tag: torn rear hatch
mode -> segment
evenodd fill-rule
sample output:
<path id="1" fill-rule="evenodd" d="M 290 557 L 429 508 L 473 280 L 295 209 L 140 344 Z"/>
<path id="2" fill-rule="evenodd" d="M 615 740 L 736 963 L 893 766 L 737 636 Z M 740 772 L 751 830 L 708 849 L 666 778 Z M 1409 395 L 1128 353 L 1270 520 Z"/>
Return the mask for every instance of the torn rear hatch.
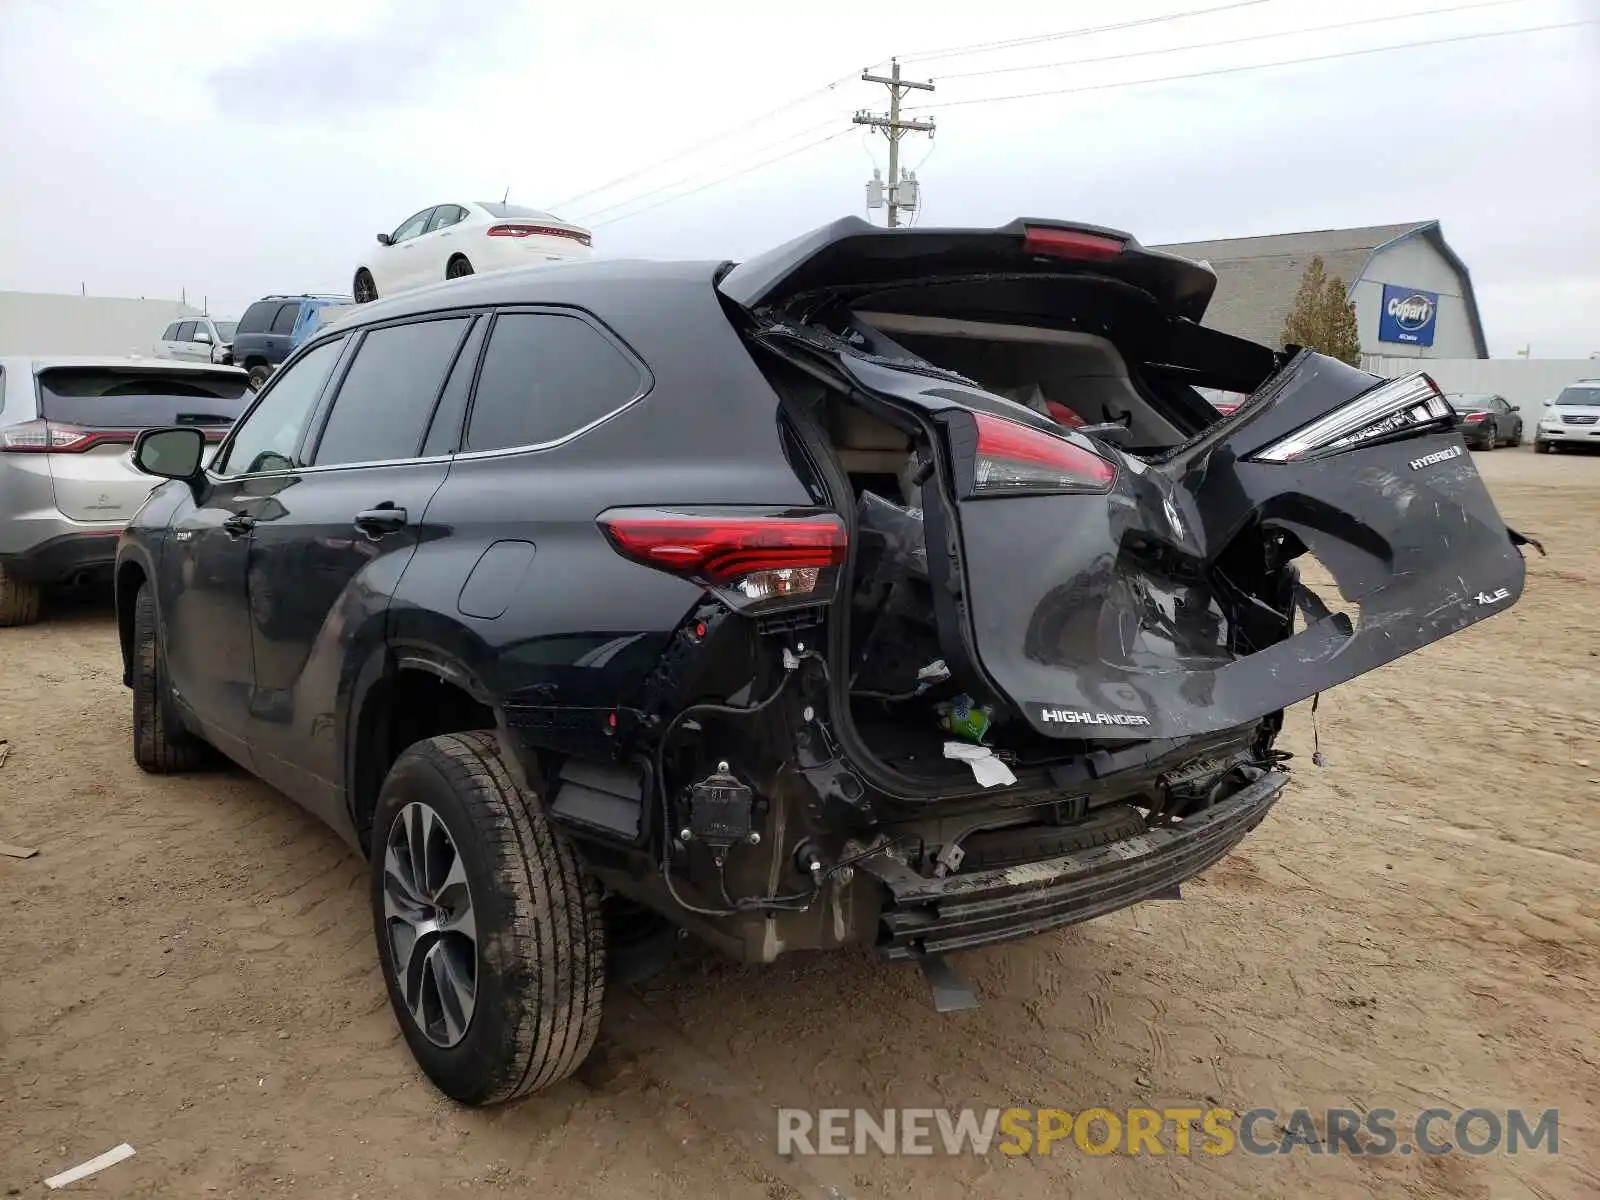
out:
<path id="1" fill-rule="evenodd" d="M 920 409 L 942 429 L 949 459 L 945 496 L 954 507 L 959 556 L 959 632 L 972 661 L 1038 733 L 1057 738 L 1187 737 L 1243 725 L 1382 665 L 1512 605 L 1523 590 L 1524 563 L 1460 440 L 1427 405 L 1438 392 L 1421 376 L 1390 383 L 1308 351 L 1232 417 L 1160 461 L 1145 461 L 1089 437 L 1039 429 L 1043 423 L 1015 413 L 1018 425 L 1089 452 L 1108 466 L 1075 495 L 1041 489 L 981 494 L 974 485 L 983 414 L 1006 411 L 970 389 L 844 355 L 843 366 L 866 391 Z M 1308 553 L 1331 573 L 1339 594 L 1325 606 L 1297 581 L 1293 560 Z M 1305 628 L 1291 631 L 1296 606 Z"/>

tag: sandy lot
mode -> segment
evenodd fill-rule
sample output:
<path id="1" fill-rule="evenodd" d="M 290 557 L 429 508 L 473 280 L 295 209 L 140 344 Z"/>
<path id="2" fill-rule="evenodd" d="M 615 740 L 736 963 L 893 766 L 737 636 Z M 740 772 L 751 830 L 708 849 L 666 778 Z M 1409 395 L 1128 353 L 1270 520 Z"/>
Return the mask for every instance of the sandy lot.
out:
<path id="1" fill-rule="evenodd" d="M 464 1112 L 436 1095 L 412 1066 L 385 1001 L 372 946 L 362 867 L 334 837 L 278 795 L 241 774 L 152 779 L 134 768 L 110 608 L 79 600 L 30 630 L 0 630 L 0 840 L 39 846 L 33 860 L 0 859 L 0 1190 L 42 1196 L 41 1179 L 126 1140 L 138 1153 L 75 1190 L 117 1196 L 436 1196 L 465 1190 L 584 1197 L 897 1197 L 1143 1195 L 1568 1198 L 1600 1192 L 1600 622 L 1600 460 L 1505 451 L 1476 456 L 1508 520 L 1545 541 L 1550 558 L 1531 558 L 1526 596 L 1514 610 L 1324 697 L 1318 717 L 1326 767 L 1311 767 L 1309 713 L 1295 711 L 1287 744 L 1301 755 L 1289 797 L 1236 854 L 1172 902 L 956 960 L 986 1001 L 976 1013 L 936 1016 L 918 974 L 861 956 L 801 957 L 767 969 L 744 969 L 689 952 L 664 976 L 611 998 L 601 1049 L 578 1080 L 504 1110 Z M 1071 1148 L 1048 1157 L 777 1159 L 771 1106 L 1123 1106 L 1195 1106 L 1561 1108 L 1559 1156 L 1091 1158 Z"/>

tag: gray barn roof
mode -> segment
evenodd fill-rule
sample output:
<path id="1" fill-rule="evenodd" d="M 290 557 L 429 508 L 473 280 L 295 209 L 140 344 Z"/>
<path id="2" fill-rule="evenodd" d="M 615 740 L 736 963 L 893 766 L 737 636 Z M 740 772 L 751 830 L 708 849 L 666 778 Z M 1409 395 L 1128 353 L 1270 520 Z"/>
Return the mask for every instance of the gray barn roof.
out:
<path id="1" fill-rule="evenodd" d="M 1437 220 L 1368 227 L 1302 232 L 1156 246 L 1151 248 L 1210 263 L 1219 281 L 1203 324 L 1270 346 L 1280 346 L 1282 331 L 1307 264 L 1314 255 L 1320 255 L 1329 274 L 1340 278 L 1349 290 L 1358 282 L 1378 249 L 1410 236 L 1424 236 L 1458 272 L 1480 357 L 1488 355 L 1470 278 L 1464 265 L 1444 240 Z"/>

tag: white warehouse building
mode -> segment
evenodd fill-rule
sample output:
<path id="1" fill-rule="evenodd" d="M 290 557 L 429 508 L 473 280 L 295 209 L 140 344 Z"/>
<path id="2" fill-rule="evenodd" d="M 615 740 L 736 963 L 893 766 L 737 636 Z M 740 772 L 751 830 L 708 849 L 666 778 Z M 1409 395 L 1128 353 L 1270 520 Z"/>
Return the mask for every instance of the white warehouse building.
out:
<path id="1" fill-rule="evenodd" d="M 1204 324 L 1274 347 L 1282 345 L 1282 332 L 1306 268 L 1313 256 L 1321 256 L 1328 274 L 1342 280 L 1355 307 L 1363 359 L 1485 359 L 1489 355 L 1468 269 L 1445 240 L 1438 220 L 1372 227 L 1315 231 L 1167 245 L 1154 248 L 1209 263 L 1219 281 Z"/>
<path id="2" fill-rule="evenodd" d="M 173 321 L 201 315 L 197 310 L 179 301 L 0 291 L 0 355 L 123 355 L 152 353 L 166 326 Z"/>

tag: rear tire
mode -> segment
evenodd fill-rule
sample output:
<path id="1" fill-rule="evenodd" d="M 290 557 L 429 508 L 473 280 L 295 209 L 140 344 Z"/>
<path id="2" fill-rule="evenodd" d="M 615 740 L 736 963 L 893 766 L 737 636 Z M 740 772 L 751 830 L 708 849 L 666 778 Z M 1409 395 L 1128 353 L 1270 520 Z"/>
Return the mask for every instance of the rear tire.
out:
<path id="1" fill-rule="evenodd" d="M 248 372 L 247 384 L 251 391 L 259 391 L 270 375 L 270 369 L 264 364 L 257 363 L 249 367 Z"/>
<path id="2" fill-rule="evenodd" d="M 373 277 L 367 269 L 361 268 L 356 272 L 353 282 L 352 294 L 354 301 L 358 304 L 368 303 L 378 299 L 378 294 Z"/>
<path id="3" fill-rule="evenodd" d="M 174 715 L 168 690 L 164 648 L 161 644 L 152 587 L 148 583 L 141 585 L 135 601 L 131 682 L 133 694 L 133 754 L 138 767 L 149 773 L 162 774 L 190 771 L 206 765 L 210 756 L 207 744 L 184 728 Z"/>
<path id="4" fill-rule="evenodd" d="M 446 274 L 447 279 L 463 278 L 474 274 L 474 269 L 469 260 L 461 255 L 451 259 L 447 265 Z"/>
<path id="5" fill-rule="evenodd" d="M 40 587 L 35 583 L 18 579 L 2 565 L 0 565 L 0 627 L 9 627 L 33 624 L 40 618 Z"/>
<path id="6" fill-rule="evenodd" d="M 373 819 L 370 852 L 371 899 L 379 957 L 392 1008 L 413 1056 L 428 1078 L 446 1095 L 469 1106 L 499 1103 L 551 1086 L 572 1074 L 590 1053 L 598 1031 L 605 986 L 606 952 L 599 886 L 582 874 L 572 845 L 547 819 L 540 799 L 519 789 L 489 731 L 438 736 L 415 744 L 400 754 L 381 789 Z M 407 891 L 405 857 L 393 847 L 414 844 L 412 817 L 424 808 L 446 837 L 430 836 L 424 863 L 445 862 L 446 884 L 413 878 Z M 449 915 L 443 930 L 427 923 L 426 902 L 405 917 L 400 911 L 419 893 Z M 470 948 L 462 945 L 458 914 L 463 894 L 472 914 Z M 450 1023 L 436 1000 L 448 986 L 453 997 Z M 408 958 L 407 984 L 397 978 L 396 958 Z M 428 971 L 446 973 L 444 985 Z M 412 924 L 421 911 L 421 933 Z"/>

